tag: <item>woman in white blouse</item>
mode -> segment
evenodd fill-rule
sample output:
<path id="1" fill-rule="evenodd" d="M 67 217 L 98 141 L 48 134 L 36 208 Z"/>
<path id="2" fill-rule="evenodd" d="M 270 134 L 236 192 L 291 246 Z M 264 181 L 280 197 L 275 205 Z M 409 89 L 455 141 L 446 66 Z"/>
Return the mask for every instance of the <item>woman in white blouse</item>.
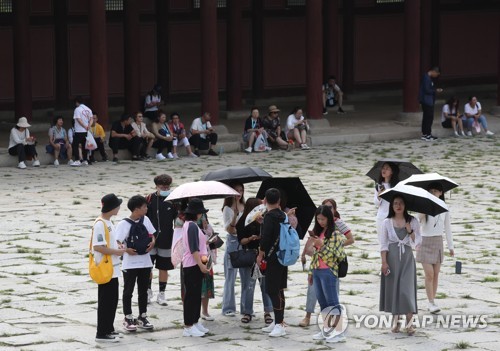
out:
<path id="1" fill-rule="evenodd" d="M 399 167 L 394 163 L 390 162 L 386 162 L 382 166 L 378 181 L 375 186 L 374 197 L 374 203 L 377 208 L 376 224 L 378 237 L 382 236 L 383 222 L 387 218 L 389 211 L 389 202 L 383 199 L 379 196 L 382 192 L 395 186 L 396 186 L 399 181 Z"/>
<path id="2" fill-rule="evenodd" d="M 449 211 L 436 216 L 420 215 L 419 217 L 421 225 L 422 243 L 420 247 L 417 251 L 416 261 L 421 263 L 425 274 L 425 285 L 428 302 L 428 310 L 432 313 L 437 313 L 441 310 L 434 302 L 438 285 L 438 279 L 441 265 L 443 261 L 443 240 L 442 235 L 445 231 L 447 244 L 450 256 L 454 256 L 453 240 L 452 237 Z M 438 182 L 429 184 L 428 189 L 430 193 L 444 201 L 444 194 L 442 185 Z"/>
<path id="3" fill-rule="evenodd" d="M 288 139 L 291 139 L 300 144 L 301 150 L 307 150 L 311 148 L 307 144 L 307 132 L 309 128 L 307 121 L 303 115 L 303 110 L 298 106 L 293 109 L 291 114 L 288 116 L 286 125 L 287 129 L 286 135 Z"/>

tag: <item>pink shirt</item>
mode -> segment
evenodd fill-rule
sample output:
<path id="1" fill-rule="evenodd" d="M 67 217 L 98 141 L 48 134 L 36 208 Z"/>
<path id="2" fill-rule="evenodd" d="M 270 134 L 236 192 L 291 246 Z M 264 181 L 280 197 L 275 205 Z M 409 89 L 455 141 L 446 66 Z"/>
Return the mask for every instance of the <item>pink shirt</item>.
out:
<path id="1" fill-rule="evenodd" d="M 197 264 L 193 256 L 190 251 L 189 247 L 188 236 L 188 229 L 190 221 L 186 221 L 183 226 L 182 231 L 182 237 L 184 248 L 184 252 L 182 260 L 182 264 L 184 268 L 196 266 Z M 199 245 L 199 251 L 198 251 L 200 255 L 207 255 L 207 251 L 206 238 L 205 234 L 198 227 Z"/>
<path id="2" fill-rule="evenodd" d="M 331 268 L 327 266 L 323 260 L 322 260 L 320 256 L 318 259 L 319 265 L 318 269 L 328 269 Z M 324 239 L 325 237 L 325 232 L 322 232 L 319 237 L 320 239 Z M 318 250 L 321 248 L 318 246 L 314 247 Z"/>

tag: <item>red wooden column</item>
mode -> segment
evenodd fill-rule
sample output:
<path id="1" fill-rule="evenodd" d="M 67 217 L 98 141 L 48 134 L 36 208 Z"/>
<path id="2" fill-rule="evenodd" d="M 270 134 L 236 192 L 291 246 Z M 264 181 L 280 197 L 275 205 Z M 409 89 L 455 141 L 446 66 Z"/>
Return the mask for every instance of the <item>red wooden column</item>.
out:
<path id="1" fill-rule="evenodd" d="M 338 68 L 339 66 L 339 34 L 338 17 L 339 13 L 338 8 L 338 0 L 324 0 L 324 12 L 325 16 L 323 17 L 324 23 L 324 36 L 323 40 L 325 53 L 325 61 L 324 66 L 325 70 L 323 79 L 331 75 L 339 76 Z"/>
<path id="2" fill-rule="evenodd" d="M 201 23 L 201 60 L 202 80 L 201 84 L 202 92 L 202 109 L 201 113 L 209 112 L 213 118 L 211 120 L 212 124 L 217 124 L 219 111 L 218 94 L 218 63 L 217 40 L 217 4 L 216 0 L 205 0 L 200 1 Z"/>
<path id="3" fill-rule="evenodd" d="M 98 114 L 100 123 L 105 127 L 108 125 L 108 82 L 107 56 L 106 33 L 106 14 L 104 1 L 89 1 L 89 43 L 90 51 L 89 55 L 90 77 L 90 95 L 91 103 L 89 107 Z"/>
<path id="4" fill-rule="evenodd" d="M 343 71 L 343 75 L 340 81 L 342 88 L 344 92 L 352 92 L 354 87 L 354 54 L 355 56 L 354 43 L 355 37 L 354 35 L 355 27 L 354 23 L 355 19 L 355 1 L 351 0 L 343 0 L 343 59 L 342 63 Z"/>
<path id="5" fill-rule="evenodd" d="M 31 120 L 32 116 L 32 86 L 31 81 L 30 24 L 30 1 L 26 0 L 17 0 L 12 2 L 14 17 L 13 40 L 14 76 L 15 108 L 15 122 L 20 117 L 24 116 Z"/>
<path id="6" fill-rule="evenodd" d="M 318 119 L 322 118 L 322 78 L 323 74 L 322 70 L 323 66 L 322 14 L 322 0 L 308 0 L 306 7 L 306 50 L 307 54 L 306 71 L 306 90 L 307 110 L 308 118 L 314 119 Z"/>
<path id="7" fill-rule="evenodd" d="M 413 0 L 411 1 L 405 1 L 404 24 L 404 36 L 405 40 L 404 53 L 404 73 L 403 77 L 404 81 L 403 86 L 403 113 L 419 112 L 418 94 L 420 81 L 420 0 Z"/>
<path id="8" fill-rule="evenodd" d="M 133 114 L 140 109 L 140 58 L 140 35 L 139 18 L 140 8 L 138 0 L 128 0 L 124 2 L 124 13 L 125 17 L 124 26 L 124 63 L 125 107 L 125 111 L 131 114 Z"/>
<path id="9" fill-rule="evenodd" d="M 241 61 L 242 19 L 242 5 L 241 1 L 229 0 L 227 3 L 228 18 L 227 37 L 227 81 L 226 85 L 227 97 L 227 111 L 242 109 L 242 84 Z"/>

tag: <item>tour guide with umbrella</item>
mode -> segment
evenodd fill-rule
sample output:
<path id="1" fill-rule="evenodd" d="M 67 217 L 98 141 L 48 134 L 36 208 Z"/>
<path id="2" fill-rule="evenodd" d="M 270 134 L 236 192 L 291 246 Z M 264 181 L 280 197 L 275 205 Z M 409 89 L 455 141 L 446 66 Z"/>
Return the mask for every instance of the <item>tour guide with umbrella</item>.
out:
<path id="1" fill-rule="evenodd" d="M 272 177 L 274 178 L 265 179 L 262 183 L 257 194 L 257 198 L 264 199 L 266 190 L 272 188 L 276 188 L 286 193 L 287 200 L 286 205 L 287 208 L 296 208 L 295 212 L 300 228 L 296 228 L 301 239 L 305 236 L 313 218 L 316 210 L 316 207 L 310 196 L 301 181 L 299 177 L 292 177 L 280 178 Z"/>
<path id="2" fill-rule="evenodd" d="M 432 216 L 435 216 L 441 213 L 448 211 L 448 207 L 445 202 L 425 190 L 421 188 L 410 185 L 407 185 L 399 183 L 398 185 L 381 193 L 379 196 L 389 202 L 397 195 L 401 195 L 405 200 L 405 207 L 408 211 L 412 211 L 425 214 Z"/>
<path id="3" fill-rule="evenodd" d="M 391 163 L 396 165 L 399 169 L 399 176 L 398 174 L 399 181 L 405 180 L 414 174 L 420 174 L 424 173 L 410 162 L 405 160 L 398 159 L 394 159 L 386 158 L 387 159 L 382 159 L 376 162 L 374 166 L 370 169 L 366 175 L 372 179 L 376 182 L 378 182 L 382 167 L 386 163 Z"/>
<path id="4" fill-rule="evenodd" d="M 222 182 L 226 184 L 230 184 L 232 182 L 238 182 L 243 184 L 248 183 L 260 181 L 273 177 L 269 173 L 257 167 L 227 167 L 218 170 L 212 171 L 202 176 L 201 180 L 206 181 L 210 181 L 210 180 Z"/>

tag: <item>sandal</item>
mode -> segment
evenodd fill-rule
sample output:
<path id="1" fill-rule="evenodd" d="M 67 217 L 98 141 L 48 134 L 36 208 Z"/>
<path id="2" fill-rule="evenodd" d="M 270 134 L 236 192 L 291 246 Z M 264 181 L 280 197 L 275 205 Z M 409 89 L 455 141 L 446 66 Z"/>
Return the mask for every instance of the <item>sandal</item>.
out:
<path id="1" fill-rule="evenodd" d="M 405 328 L 405 332 L 406 332 L 408 336 L 413 336 L 415 334 L 416 330 L 414 326 L 410 326 Z"/>
<path id="2" fill-rule="evenodd" d="M 393 326 L 391 330 L 392 333 L 399 333 L 400 331 L 401 324 L 399 322 L 400 320 L 398 315 L 398 318 L 395 319 L 395 324 L 393 321 Z"/>
<path id="3" fill-rule="evenodd" d="M 241 318 L 241 322 L 247 324 L 252 320 L 252 316 L 248 314 L 246 314 Z"/>
<path id="4" fill-rule="evenodd" d="M 299 324 L 300 327 L 308 327 L 310 324 L 310 318 L 308 317 L 304 317 L 304 318 Z"/>
<path id="5" fill-rule="evenodd" d="M 268 325 L 274 322 L 273 318 L 272 318 L 270 313 L 266 313 L 264 314 L 265 324 Z"/>

